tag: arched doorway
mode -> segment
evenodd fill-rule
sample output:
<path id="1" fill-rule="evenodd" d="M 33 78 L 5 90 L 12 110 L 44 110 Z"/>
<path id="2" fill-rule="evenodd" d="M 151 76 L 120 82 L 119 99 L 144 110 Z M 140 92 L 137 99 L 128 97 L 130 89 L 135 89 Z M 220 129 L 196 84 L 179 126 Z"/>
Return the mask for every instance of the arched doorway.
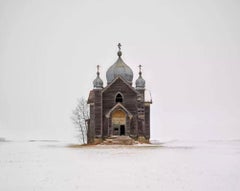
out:
<path id="1" fill-rule="evenodd" d="M 119 109 L 119 110 L 114 111 L 112 115 L 112 121 L 113 135 L 118 136 L 125 135 L 126 131 L 125 129 L 126 127 L 126 113 L 123 111 Z"/>

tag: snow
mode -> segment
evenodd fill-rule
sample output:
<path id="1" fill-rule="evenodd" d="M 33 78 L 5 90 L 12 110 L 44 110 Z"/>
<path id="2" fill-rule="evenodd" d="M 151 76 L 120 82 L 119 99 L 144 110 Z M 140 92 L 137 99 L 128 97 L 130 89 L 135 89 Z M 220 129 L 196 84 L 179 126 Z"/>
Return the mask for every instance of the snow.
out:
<path id="1" fill-rule="evenodd" d="M 66 146 L 69 144 L 63 142 L 35 141 L 37 142 L 22 141 L 14 142 L 0 142 L 0 190 L 6 191 L 25 190 L 23 191 L 54 190 L 61 191 L 84 190 L 88 191 L 95 190 L 151 190 L 161 190 L 166 191 L 170 190 L 203 191 L 227 191 L 225 190 L 237 191 L 240 189 L 240 141 L 217 141 L 197 142 L 179 141 L 150 145 L 122 146 L 87 146 L 75 148 Z"/>

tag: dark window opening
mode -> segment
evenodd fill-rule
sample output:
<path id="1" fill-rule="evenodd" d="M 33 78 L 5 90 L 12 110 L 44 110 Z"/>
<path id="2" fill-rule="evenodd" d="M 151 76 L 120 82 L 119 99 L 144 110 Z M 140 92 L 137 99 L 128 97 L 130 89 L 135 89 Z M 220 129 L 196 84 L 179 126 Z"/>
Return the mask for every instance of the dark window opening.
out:
<path id="1" fill-rule="evenodd" d="M 117 94 L 116 99 L 117 104 L 119 102 L 121 102 L 122 104 L 123 100 L 122 95 L 121 94 Z"/>

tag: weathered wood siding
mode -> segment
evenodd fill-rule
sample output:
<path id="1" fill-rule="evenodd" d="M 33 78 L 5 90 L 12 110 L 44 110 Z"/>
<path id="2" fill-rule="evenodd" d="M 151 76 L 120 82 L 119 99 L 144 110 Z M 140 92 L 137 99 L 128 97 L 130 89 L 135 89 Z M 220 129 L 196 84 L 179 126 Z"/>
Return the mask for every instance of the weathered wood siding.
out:
<path id="1" fill-rule="evenodd" d="M 123 101 L 121 104 L 134 116 L 138 115 L 137 114 L 137 93 L 133 88 L 128 85 L 120 78 L 118 78 L 113 84 L 104 91 L 102 95 L 103 111 L 103 116 L 102 116 L 104 127 L 104 135 L 107 136 L 108 136 L 108 128 L 107 124 L 112 125 L 110 124 L 109 124 L 107 120 L 109 120 L 104 116 L 116 105 L 116 101 L 115 99 L 117 94 L 120 93 L 123 97 Z M 128 118 L 127 121 L 127 127 L 126 132 L 130 133 L 129 132 L 132 124 L 133 125 L 137 125 L 135 124 L 130 122 Z"/>
<path id="2" fill-rule="evenodd" d="M 95 100 L 94 104 L 95 108 L 95 114 L 94 118 L 95 126 L 95 137 L 100 138 L 102 137 L 102 117 L 101 119 L 102 113 L 102 98 L 101 94 L 102 90 L 100 89 L 96 89 L 94 90 L 95 96 Z"/>
<path id="3" fill-rule="evenodd" d="M 149 139 L 150 137 L 150 105 L 148 104 L 146 105 L 145 106 L 145 138 Z"/>
<path id="4" fill-rule="evenodd" d="M 132 114 L 131 118 L 128 116 L 126 119 L 126 123 L 125 132 L 127 133 L 125 134 L 137 139 L 139 136 L 143 136 L 147 139 L 151 138 L 150 137 L 150 104 L 146 104 L 144 99 L 145 95 L 144 94 L 144 90 L 136 90 L 131 86 L 129 86 L 122 78 L 117 78 L 111 85 L 103 89 L 93 89 L 94 96 L 93 100 L 90 104 L 90 118 L 89 125 L 90 123 L 91 132 L 89 131 L 91 138 L 104 138 L 109 137 L 112 133 L 112 126 L 111 116 L 106 117 L 106 114 L 109 114 L 110 110 L 113 109 L 116 104 L 116 96 L 119 92 L 122 96 L 123 100 L 124 101 L 120 103 Z"/>

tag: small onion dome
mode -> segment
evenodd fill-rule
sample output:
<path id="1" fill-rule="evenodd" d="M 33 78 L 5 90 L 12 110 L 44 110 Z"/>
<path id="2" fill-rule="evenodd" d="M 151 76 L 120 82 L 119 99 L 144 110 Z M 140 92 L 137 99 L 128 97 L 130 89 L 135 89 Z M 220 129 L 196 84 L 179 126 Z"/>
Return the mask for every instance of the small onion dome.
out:
<path id="1" fill-rule="evenodd" d="M 120 76 L 131 84 L 132 84 L 133 76 L 133 72 L 129 66 L 125 64 L 121 57 L 122 55 L 122 53 L 120 49 L 121 45 L 119 43 L 119 49 L 118 54 L 117 52 L 118 57 L 117 61 L 108 69 L 106 74 L 107 82 L 108 84 L 112 82 L 116 77 Z"/>
<path id="2" fill-rule="evenodd" d="M 103 88 L 103 82 L 101 78 L 100 79 L 99 66 L 97 66 L 97 71 L 98 69 L 97 74 L 97 76 L 95 80 L 94 79 L 93 84 L 94 88 Z"/>
<path id="3" fill-rule="evenodd" d="M 142 77 L 141 67 L 142 67 L 140 64 L 139 69 L 140 67 L 139 76 L 135 83 L 136 85 L 136 89 L 145 89 L 145 81 Z"/>

